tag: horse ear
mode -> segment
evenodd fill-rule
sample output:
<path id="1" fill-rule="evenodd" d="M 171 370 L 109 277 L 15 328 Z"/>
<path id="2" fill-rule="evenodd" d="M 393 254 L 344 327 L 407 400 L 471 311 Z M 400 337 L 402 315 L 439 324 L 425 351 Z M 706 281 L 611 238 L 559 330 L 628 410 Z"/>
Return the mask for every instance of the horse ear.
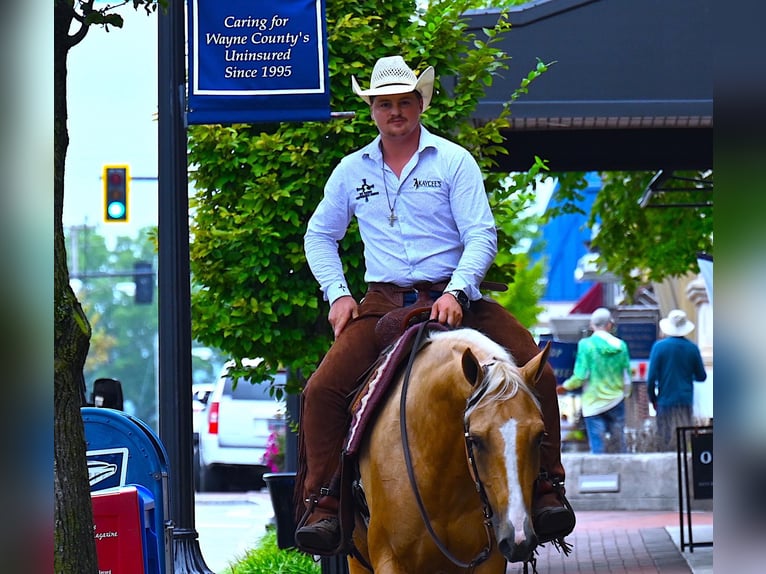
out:
<path id="1" fill-rule="evenodd" d="M 471 384 L 472 386 L 476 386 L 481 381 L 482 375 L 481 365 L 479 363 L 477 359 L 470 349 L 471 348 L 466 348 L 462 357 L 462 367 L 464 375 Z"/>
<path id="2" fill-rule="evenodd" d="M 550 352 L 551 342 L 548 341 L 542 351 L 525 364 L 520 370 L 524 379 L 529 386 L 534 386 L 539 380 L 547 363 L 547 360 Z"/>

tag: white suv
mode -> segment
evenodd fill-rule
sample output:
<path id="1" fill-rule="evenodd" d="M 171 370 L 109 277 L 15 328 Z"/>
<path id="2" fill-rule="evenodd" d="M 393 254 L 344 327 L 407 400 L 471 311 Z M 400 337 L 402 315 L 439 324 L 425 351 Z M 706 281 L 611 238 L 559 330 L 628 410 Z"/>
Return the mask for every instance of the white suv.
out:
<path id="1" fill-rule="evenodd" d="M 243 378 L 238 379 L 236 386 L 228 373 L 234 362 L 230 361 L 224 366 L 207 403 L 207 420 L 200 430 L 199 451 L 199 491 L 220 491 L 232 489 L 248 490 L 261 488 L 265 485 L 261 476 L 270 469 L 264 464 L 264 456 L 271 433 L 285 434 L 285 403 L 270 396 L 268 382 L 253 383 Z M 284 386 L 287 373 L 280 371 L 273 375 L 275 385 Z M 245 359 L 242 365 L 255 367 L 260 363 L 260 359 L 251 360 Z"/>

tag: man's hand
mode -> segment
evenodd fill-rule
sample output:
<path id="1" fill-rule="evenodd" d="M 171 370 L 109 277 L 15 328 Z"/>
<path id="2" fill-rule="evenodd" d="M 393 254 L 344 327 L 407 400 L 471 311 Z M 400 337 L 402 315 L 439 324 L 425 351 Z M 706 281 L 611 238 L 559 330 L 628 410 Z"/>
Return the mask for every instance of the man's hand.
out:
<path id="1" fill-rule="evenodd" d="M 442 324 L 445 324 L 451 327 L 458 327 L 462 324 L 463 314 L 462 308 L 454 296 L 448 293 L 443 293 L 434 303 L 431 310 L 430 320 L 435 320 Z"/>
<path id="2" fill-rule="evenodd" d="M 567 393 L 569 391 L 561 385 L 559 385 L 556 387 L 556 391 L 558 395 L 562 395 Z"/>
<path id="3" fill-rule="evenodd" d="M 358 316 L 358 306 L 354 298 L 350 296 L 342 296 L 334 301 L 331 306 L 328 316 L 328 320 L 334 332 L 334 336 L 336 339 L 350 321 Z"/>

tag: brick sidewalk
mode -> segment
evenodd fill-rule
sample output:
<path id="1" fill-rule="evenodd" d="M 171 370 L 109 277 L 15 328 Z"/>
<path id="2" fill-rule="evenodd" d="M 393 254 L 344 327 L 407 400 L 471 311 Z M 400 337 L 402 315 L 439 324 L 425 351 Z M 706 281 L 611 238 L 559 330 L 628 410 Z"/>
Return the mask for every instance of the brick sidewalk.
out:
<path id="1" fill-rule="evenodd" d="M 677 512 L 625 511 L 579 511 L 577 515 L 577 525 L 574 532 L 566 539 L 574 546 L 569 556 L 559 553 L 550 543 L 539 549 L 537 561 L 537 574 L 691 574 L 693 571 L 665 527 L 679 527 L 679 517 Z M 692 520 L 692 525 L 712 525 L 712 513 L 694 513 Z M 513 564 L 506 569 L 507 574 L 517 574 L 523 572 L 523 565 Z M 712 571 L 712 554 L 710 554 L 708 571 Z M 695 549 L 698 558 L 701 552 Z"/>

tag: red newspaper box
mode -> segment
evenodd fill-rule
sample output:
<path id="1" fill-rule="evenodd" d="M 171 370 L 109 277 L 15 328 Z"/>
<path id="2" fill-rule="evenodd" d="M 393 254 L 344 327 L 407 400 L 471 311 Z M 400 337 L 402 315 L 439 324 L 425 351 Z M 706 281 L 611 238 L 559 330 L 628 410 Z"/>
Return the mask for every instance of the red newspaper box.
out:
<path id="1" fill-rule="evenodd" d="M 152 537 L 148 527 L 153 522 L 147 519 L 147 514 L 153 511 L 154 502 L 150 492 L 140 485 L 129 485 L 91 492 L 94 521 L 94 530 L 99 572 L 107 574 L 145 574 L 149 572 L 149 562 L 147 552 L 148 536 Z"/>

